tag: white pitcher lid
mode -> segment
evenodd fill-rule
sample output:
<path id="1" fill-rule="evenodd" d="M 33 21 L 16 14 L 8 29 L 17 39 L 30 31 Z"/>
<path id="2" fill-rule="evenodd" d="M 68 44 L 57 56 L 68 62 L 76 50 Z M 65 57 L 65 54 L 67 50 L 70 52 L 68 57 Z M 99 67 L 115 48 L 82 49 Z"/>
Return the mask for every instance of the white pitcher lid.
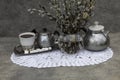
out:
<path id="1" fill-rule="evenodd" d="M 96 21 L 95 20 L 94 25 L 93 25 L 88 28 L 92 31 L 99 31 L 104 30 L 104 26 L 103 25 L 99 25 L 99 23 L 100 22 Z"/>

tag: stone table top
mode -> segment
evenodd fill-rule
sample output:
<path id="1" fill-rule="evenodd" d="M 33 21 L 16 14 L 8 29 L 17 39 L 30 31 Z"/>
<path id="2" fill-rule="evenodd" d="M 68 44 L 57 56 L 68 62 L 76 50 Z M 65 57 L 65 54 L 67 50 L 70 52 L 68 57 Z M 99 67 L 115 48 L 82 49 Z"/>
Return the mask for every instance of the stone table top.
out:
<path id="1" fill-rule="evenodd" d="M 33 68 L 23 67 L 12 63 L 12 61 L 10 59 L 11 54 L 13 51 L 14 46 L 19 43 L 19 42 L 18 38 L 10 37 L 0 37 L 0 80 L 120 80 L 120 33 L 112 33 L 110 34 L 111 42 L 111 48 L 113 49 L 114 53 L 114 55 L 112 59 L 108 60 L 108 61 L 97 65 L 82 67 L 68 67 L 50 68 L 41 69 Z"/>

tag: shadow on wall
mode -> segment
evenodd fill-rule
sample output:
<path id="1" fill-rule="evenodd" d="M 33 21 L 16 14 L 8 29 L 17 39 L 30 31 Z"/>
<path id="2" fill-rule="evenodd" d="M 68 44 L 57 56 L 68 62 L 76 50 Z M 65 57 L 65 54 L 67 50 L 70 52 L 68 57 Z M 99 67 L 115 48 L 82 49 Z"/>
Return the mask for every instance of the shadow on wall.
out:
<path id="1" fill-rule="evenodd" d="M 48 28 L 49 31 L 53 31 L 56 30 L 55 23 L 49 21 L 47 17 L 41 18 L 40 17 L 36 15 L 32 15 L 27 12 L 27 9 L 30 8 L 38 8 L 38 4 L 39 2 L 47 6 L 48 4 L 48 0 L 0 0 L 0 37 L 11 36 L 18 36 L 18 34 L 19 34 L 26 31 L 30 31 L 34 28 L 36 28 L 40 33 L 43 27 Z M 120 27 L 120 7 L 120 0 L 96 0 L 96 6 L 94 11 L 95 13 L 94 17 L 91 19 L 90 24 L 91 24 L 96 20 L 100 21 L 100 23 L 106 27 L 106 29 L 110 30 L 112 32 L 119 32 L 120 30 L 119 25 Z"/>

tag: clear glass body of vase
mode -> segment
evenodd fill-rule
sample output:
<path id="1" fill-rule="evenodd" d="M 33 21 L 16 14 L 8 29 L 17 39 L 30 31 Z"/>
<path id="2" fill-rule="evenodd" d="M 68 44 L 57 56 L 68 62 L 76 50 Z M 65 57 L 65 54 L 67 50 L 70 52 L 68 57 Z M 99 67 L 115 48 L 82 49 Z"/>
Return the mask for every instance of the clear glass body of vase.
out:
<path id="1" fill-rule="evenodd" d="M 61 52 L 71 54 L 77 53 L 80 49 L 81 47 L 81 43 L 82 39 L 80 35 L 81 34 L 68 34 L 64 35 L 60 35 L 58 42 L 59 47 L 61 51 Z"/>

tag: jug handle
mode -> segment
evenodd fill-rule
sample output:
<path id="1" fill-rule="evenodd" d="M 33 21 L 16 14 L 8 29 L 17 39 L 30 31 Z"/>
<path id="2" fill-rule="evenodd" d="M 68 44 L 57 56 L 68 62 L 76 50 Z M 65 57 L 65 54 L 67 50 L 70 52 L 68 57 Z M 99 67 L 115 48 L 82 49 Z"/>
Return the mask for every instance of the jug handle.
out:
<path id="1" fill-rule="evenodd" d="M 111 31 L 104 31 L 106 32 L 102 31 L 101 31 L 103 35 L 104 35 L 107 40 L 109 40 L 108 42 L 109 42 L 110 45 L 110 38 L 108 35 L 110 32 Z"/>
<path id="2" fill-rule="evenodd" d="M 111 32 L 109 31 L 104 31 L 106 32 L 102 31 L 101 31 L 103 35 L 107 38 L 107 35 Z"/>
<path id="3" fill-rule="evenodd" d="M 33 29 L 29 32 L 32 32 L 36 34 L 34 46 L 35 46 L 35 49 L 40 48 L 42 48 L 39 43 L 39 35 L 40 35 L 36 28 Z"/>

